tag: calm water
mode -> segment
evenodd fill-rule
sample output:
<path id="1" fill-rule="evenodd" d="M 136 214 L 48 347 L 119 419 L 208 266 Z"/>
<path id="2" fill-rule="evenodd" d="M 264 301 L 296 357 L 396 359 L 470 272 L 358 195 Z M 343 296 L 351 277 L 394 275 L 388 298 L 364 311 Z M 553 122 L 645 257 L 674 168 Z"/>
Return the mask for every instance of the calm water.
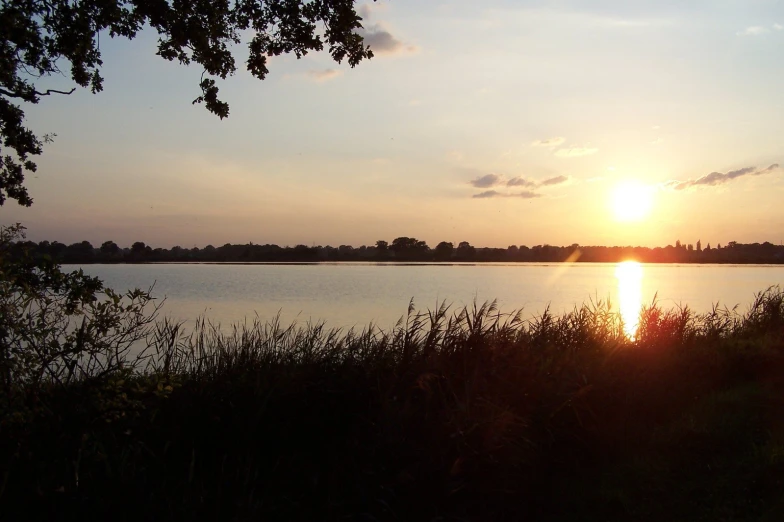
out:
<path id="1" fill-rule="evenodd" d="M 280 310 L 284 321 L 325 320 L 331 326 L 364 326 L 372 321 L 382 328 L 390 328 L 405 311 L 411 298 L 419 309 L 432 308 L 443 299 L 456 306 L 470 305 L 475 299 L 479 301 L 497 299 L 503 311 L 524 308 L 524 314 L 530 317 L 543 311 L 548 304 L 553 311 L 560 313 L 592 299 L 610 299 L 614 307 L 621 310 L 627 323 L 633 323 L 641 305 L 650 303 L 656 293 L 663 306 L 686 304 L 698 311 L 707 311 L 716 301 L 731 307 L 739 303 L 744 310 L 755 293 L 772 285 L 784 285 L 784 266 L 671 265 L 609 264 L 538 264 L 410 265 L 338 263 L 306 265 L 162 264 L 158 265 L 87 265 L 82 267 L 86 273 L 100 277 L 109 286 L 118 290 L 154 285 L 154 295 L 166 298 L 164 313 L 175 318 L 190 321 L 203 314 L 224 325 L 257 314 L 263 319 L 271 318 Z M 67 264 L 67 270 L 79 267 Z"/>

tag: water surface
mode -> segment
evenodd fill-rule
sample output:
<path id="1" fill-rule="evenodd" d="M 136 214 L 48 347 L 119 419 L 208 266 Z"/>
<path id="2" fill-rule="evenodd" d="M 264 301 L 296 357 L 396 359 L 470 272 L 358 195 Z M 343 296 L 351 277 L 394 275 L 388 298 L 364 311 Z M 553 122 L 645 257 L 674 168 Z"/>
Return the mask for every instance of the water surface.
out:
<path id="1" fill-rule="evenodd" d="M 338 327 L 365 326 L 371 322 L 388 329 L 404 314 L 412 297 L 418 309 L 432 308 L 442 300 L 459 307 L 496 298 L 503 312 L 522 308 L 527 318 L 540 313 L 547 307 L 559 314 L 592 299 L 610 300 L 615 308 L 622 311 L 627 322 L 632 323 L 641 305 L 650 303 L 654 297 L 665 307 L 686 304 L 697 311 L 708 311 L 714 303 L 745 308 L 752 300 L 755 293 L 770 286 L 784 283 L 784 267 L 763 265 L 573 264 L 436 264 L 325 263 L 321 264 L 196 264 L 86 265 L 82 267 L 86 273 L 100 277 L 109 286 L 117 290 L 155 285 L 154 296 L 167 298 L 163 312 L 173 318 L 190 321 L 205 313 L 211 320 L 227 324 L 258 314 L 262 319 L 272 318 L 279 310 L 285 321 L 325 320 L 329 325 Z M 79 268 L 67 264 L 66 269 Z"/>

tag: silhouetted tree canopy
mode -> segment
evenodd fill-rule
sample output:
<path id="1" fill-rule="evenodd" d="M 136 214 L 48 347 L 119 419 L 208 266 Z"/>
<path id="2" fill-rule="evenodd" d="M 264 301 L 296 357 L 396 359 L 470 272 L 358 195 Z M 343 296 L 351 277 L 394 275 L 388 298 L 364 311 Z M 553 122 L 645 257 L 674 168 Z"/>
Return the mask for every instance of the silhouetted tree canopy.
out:
<path id="1" fill-rule="evenodd" d="M 334 60 L 339 63 L 346 59 L 351 67 L 373 55 L 357 31 L 362 26 L 352 0 L 3 0 L 0 12 L 0 206 L 8 197 L 25 206 L 31 205 L 32 200 L 23 184 L 25 172 L 35 172 L 37 167 L 30 157 L 42 154 L 43 144 L 51 140 L 52 135 L 38 136 L 25 125 L 25 114 L 19 102 L 38 103 L 44 96 L 74 93 L 76 86 L 90 89 L 95 94 L 104 88 L 100 68 L 103 64 L 99 35 L 132 39 L 146 26 L 159 33 L 157 56 L 186 65 L 193 63 L 204 68 L 199 86 L 201 93 L 192 103 L 203 103 L 208 110 L 221 118 L 229 116 L 229 105 L 218 98 L 217 78 L 222 80 L 236 72 L 237 64 L 229 46 L 241 43 L 241 32 L 252 31 L 246 68 L 257 78 L 263 80 L 268 72 L 266 57 L 292 53 L 299 58 L 311 51 L 321 51 L 326 47 Z M 39 88 L 39 82 L 61 72 L 59 65 L 66 62 L 70 68 L 71 89 Z"/>
<path id="2" fill-rule="evenodd" d="M 131 243 L 130 247 L 121 247 L 112 241 L 105 241 L 97 248 L 87 241 L 65 245 L 56 241 L 20 241 L 7 246 L 8 254 L 39 259 L 44 258 L 60 263 L 136 263 L 159 262 L 299 262 L 310 263 L 314 262 L 377 261 L 404 262 L 600 262 L 607 263 L 628 260 L 650 263 L 755 263 L 784 264 L 784 245 L 776 245 L 769 242 L 744 244 L 733 241 L 728 243 L 726 248 L 691 249 L 669 245 L 663 247 L 619 246 L 583 246 L 576 244 L 566 246 L 538 245 L 533 246 L 513 245 L 506 248 L 476 247 L 463 240 L 456 248 L 452 242 L 442 241 L 432 250 L 423 240 L 402 236 L 389 243 L 381 239 L 373 245 L 308 246 L 301 244 L 292 247 L 272 244 L 226 244 L 217 248 L 213 246 L 186 248 L 175 246 L 170 249 L 150 246 L 140 241 Z"/>

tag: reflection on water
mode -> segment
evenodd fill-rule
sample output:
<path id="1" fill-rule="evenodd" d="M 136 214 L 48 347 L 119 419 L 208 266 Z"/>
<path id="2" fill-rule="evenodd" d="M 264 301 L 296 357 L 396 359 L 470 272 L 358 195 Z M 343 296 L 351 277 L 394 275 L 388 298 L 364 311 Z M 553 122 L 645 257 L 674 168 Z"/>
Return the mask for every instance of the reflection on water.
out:
<path id="1" fill-rule="evenodd" d="M 615 272 L 618 283 L 619 306 L 620 312 L 624 325 L 624 331 L 632 339 L 635 337 L 639 322 L 640 313 L 642 305 L 642 291 L 643 269 L 640 263 L 632 261 L 625 261 L 617 265 Z"/>
<path id="2" fill-rule="evenodd" d="M 669 307 L 682 302 L 697 312 L 709 312 L 716 301 L 732 306 L 750 302 L 755 292 L 782 282 L 782 266 L 676 265 L 661 264 L 625 265 L 579 262 L 575 263 L 452 265 L 380 265 L 356 263 L 313 265 L 219 265 L 167 264 L 63 265 L 67 271 L 83 268 L 86 274 L 99 277 L 110 287 L 117 289 L 147 288 L 155 282 L 154 295 L 159 298 L 167 297 L 162 313 L 174 318 L 191 321 L 204 313 L 212 321 L 227 325 L 257 315 L 263 320 L 271 319 L 281 310 L 284 325 L 295 319 L 300 323 L 324 320 L 331 327 L 363 327 L 372 321 L 380 327 L 390 329 L 405 312 L 412 297 L 420 311 L 444 301 L 453 305 L 452 310 L 497 298 L 501 310 L 506 312 L 522 308 L 525 319 L 539 315 L 548 307 L 555 314 L 567 312 L 595 297 L 611 296 L 614 306 L 621 304 L 628 328 L 633 330 L 640 307 L 640 272 L 645 272 L 642 286 L 643 302 L 650 302 L 655 292 L 662 306 Z"/>

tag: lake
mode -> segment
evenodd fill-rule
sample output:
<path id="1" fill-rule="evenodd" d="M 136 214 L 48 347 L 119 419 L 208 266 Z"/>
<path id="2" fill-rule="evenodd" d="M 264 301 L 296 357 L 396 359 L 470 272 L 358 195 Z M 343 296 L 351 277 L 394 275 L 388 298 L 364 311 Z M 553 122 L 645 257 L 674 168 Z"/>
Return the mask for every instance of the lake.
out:
<path id="1" fill-rule="evenodd" d="M 117 290 L 154 287 L 154 296 L 166 299 L 162 313 L 176 319 L 191 321 L 201 315 L 225 325 L 257 314 L 263 319 L 271 318 L 280 311 L 284 322 L 322 320 L 335 327 L 362 327 L 372 322 L 383 328 L 390 328 L 405 312 L 412 297 L 418 309 L 434 308 L 441 300 L 459 307 L 496 298 L 502 311 L 521 309 L 528 318 L 540 313 L 549 305 L 552 312 L 561 313 L 592 299 L 610 299 L 614 309 L 620 309 L 627 325 L 634 325 L 641 305 L 650 304 L 654 297 L 666 308 L 685 303 L 698 312 L 708 311 L 714 303 L 746 309 L 756 292 L 784 283 L 784 266 L 760 265 L 694 265 L 642 264 L 627 262 L 618 264 L 414 264 L 364 263 L 276 264 L 147 264 L 85 265 L 81 267 L 88 274 L 100 277 L 106 285 Z M 80 268 L 74 265 L 63 265 L 68 270 Z"/>

